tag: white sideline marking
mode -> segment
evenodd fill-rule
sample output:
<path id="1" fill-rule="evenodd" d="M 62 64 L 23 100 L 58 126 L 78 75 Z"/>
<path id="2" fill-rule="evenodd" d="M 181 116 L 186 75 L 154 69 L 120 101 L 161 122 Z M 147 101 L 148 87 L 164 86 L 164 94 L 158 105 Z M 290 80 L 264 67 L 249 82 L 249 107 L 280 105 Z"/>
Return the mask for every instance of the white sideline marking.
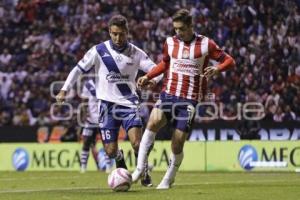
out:
<path id="1" fill-rule="evenodd" d="M 260 181 L 256 180 L 251 180 L 247 181 L 237 181 L 217 182 L 209 182 L 197 183 L 193 183 L 173 184 L 176 186 L 183 186 L 202 185 L 213 185 L 230 184 L 234 184 L 251 183 L 255 183 L 253 184 L 260 183 L 269 183 L 288 182 L 299 182 L 299 180 L 264 180 Z M 40 192 L 59 191 L 68 191 L 79 190 L 83 190 L 100 189 L 100 187 L 75 187 L 71 188 L 62 188 L 42 189 L 31 189 L 25 190 L 27 189 L 21 190 L 0 190 L 0 194 L 9 193 L 27 193 Z M 101 188 L 101 190 L 106 190 L 110 188 L 108 188 Z M 155 186 L 153 189 L 155 190 Z"/>
<path id="2" fill-rule="evenodd" d="M 29 180 L 37 180 L 42 178 L 45 179 L 49 179 L 53 180 L 58 179 L 56 180 L 62 179 L 66 179 L 66 177 L 51 177 L 45 176 L 47 177 L 35 177 L 19 178 L 0 178 L 0 181 L 19 181 L 26 180 L 24 181 Z M 81 178 L 80 179 L 85 178 L 82 176 L 73 176 L 72 179 L 77 179 Z"/>
<path id="3" fill-rule="evenodd" d="M 100 188 L 98 187 L 76 187 L 72 188 L 61 188 L 45 189 L 31 189 L 25 190 L 27 189 L 21 190 L 6 190 L 0 191 L 0 194 L 7 193 L 26 193 L 37 192 L 41 192 L 58 191 L 64 191 L 81 190 L 98 189 Z"/>

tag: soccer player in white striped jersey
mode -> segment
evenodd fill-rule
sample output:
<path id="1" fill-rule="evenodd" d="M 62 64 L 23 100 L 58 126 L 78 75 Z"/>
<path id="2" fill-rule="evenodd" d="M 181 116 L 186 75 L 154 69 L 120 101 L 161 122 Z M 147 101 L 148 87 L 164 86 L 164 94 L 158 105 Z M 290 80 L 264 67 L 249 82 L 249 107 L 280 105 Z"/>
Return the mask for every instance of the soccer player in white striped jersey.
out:
<path id="1" fill-rule="evenodd" d="M 127 41 L 128 33 L 128 23 L 126 18 L 120 15 L 116 15 L 111 18 L 108 24 L 111 40 L 106 41 L 92 47 L 84 56 L 73 69 L 68 76 L 63 87 L 56 97 L 58 102 L 63 102 L 66 95 L 66 91 L 70 89 L 78 78 L 83 73 L 91 73 L 95 74 L 96 97 L 100 100 L 99 116 L 99 123 L 102 139 L 106 153 L 111 158 L 115 158 L 117 167 L 127 168 L 125 164 L 123 155 L 118 153 L 118 139 L 119 127 L 122 125 L 126 132 L 134 150 L 136 156 L 137 156 L 142 133 L 142 120 L 138 113 L 139 103 L 139 99 L 136 90 L 136 84 L 135 80 L 139 69 L 145 72 L 149 72 L 155 65 L 145 52 Z M 148 186 L 152 185 L 147 169 L 142 180 L 142 184 Z M 161 77 L 158 78 L 149 84 L 155 84 Z M 146 165 L 147 161 L 143 164 Z"/>
<path id="2" fill-rule="evenodd" d="M 172 120 L 172 124 L 175 130 L 173 133 L 171 147 L 172 151 L 170 158 L 169 166 L 165 175 L 156 189 L 169 189 L 174 182 L 177 170 L 180 166 L 183 159 L 183 148 L 186 137 L 190 130 L 194 117 L 198 101 L 204 101 L 207 93 L 207 82 L 209 77 L 219 73 L 228 69 L 234 67 L 235 63 L 232 57 L 227 54 L 216 45 L 214 41 L 205 36 L 196 34 L 193 29 L 192 18 L 188 10 L 182 9 L 175 13 L 173 17 L 173 26 L 177 35 L 172 37 L 168 37 L 165 43 L 163 51 L 163 60 L 152 70 L 138 80 L 138 85 L 142 86 L 155 77 L 162 73 L 166 72 L 167 76 L 164 80 L 164 87 L 161 93 L 160 97 L 152 111 L 142 138 L 139 151 L 137 167 L 132 176 L 133 182 L 137 181 L 144 170 L 144 163 L 147 158 L 151 146 L 153 146 L 156 134 L 160 128 L 164 126 L 167 122 Z M 210 58 L 220 63 L 214 66 L 208 66 Z"/>
<path id="3" fill-rule="evenodd" d="M 88 159 L 90 154 L 90 150 L 91 150 L 93 158 L 96 164 L 98 170 L 100 169 L 100 165 L 105 167 L 106 172 L 109 173 L 112 169 L 111 159 L 105 154 L 103 156 L 105 157 L 100 161 L 105 163 L 99 163 L 98 158 L 98 151 L 96 146 L 97 142 L 97 135 L 100 135 L 100 131 L 98 123 L 99 118 L 98 105 L 98 100 L 96 97 L 96 91 L 94 77 L 89 77 L 84 83 L 80 97 L 83 99 L 83 104 L 81 104 L 80 119 L 80 123 L 83 118 L 84 122 L 82 132 L 82 137 L 83 141 L 82 150 L 80 156 L 80 172 L 82 173 L 86 172 Z M 122 150 L 117 150 L 120 151 Z"/>
<path id="4" fill-rule="evenodd" d="M 86 171 L 88 158 L 89 158 L 90 150 L 92 151 L 92 154 L 96 164 L 96 165 L 99 170 L 99 165 L 97 156 L 98 152 L 96 146 L 96 140 L 97 134 L 101 134 L 100 133 L 98 122 L 99 115 L 98 108 L 98 101 L 96 97 L 96 93 L 95 84 L 92 78 L 88 79 L 90 80 L 85 81 L 82 90 L 81 96 L 84 100 L 84 104 L 82 104 L 81 109 L 81 117 L 83 117 L 84 121 L 82 132 L 83 145 L 80 157 L 80 161 L 81 167 L 80 171 L 83 173 Z"/>

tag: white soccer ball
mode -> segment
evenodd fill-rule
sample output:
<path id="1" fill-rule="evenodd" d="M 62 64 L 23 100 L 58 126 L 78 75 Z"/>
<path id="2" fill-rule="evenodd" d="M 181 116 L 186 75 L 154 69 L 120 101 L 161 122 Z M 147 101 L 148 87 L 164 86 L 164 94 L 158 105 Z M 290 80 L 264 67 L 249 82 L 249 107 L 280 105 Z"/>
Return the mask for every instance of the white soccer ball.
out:
<path id="1" fill-rule="evenodd" d="M 132 182 L 132 178 L 131 173 L 127 170 L 123 168 L 117 168 L 110 173 L 108 177 L 108 184 L 111 189 L 118 192 L 119 191 L 123 191 L 121 192 L 127 191 L 130 189 Z"/>

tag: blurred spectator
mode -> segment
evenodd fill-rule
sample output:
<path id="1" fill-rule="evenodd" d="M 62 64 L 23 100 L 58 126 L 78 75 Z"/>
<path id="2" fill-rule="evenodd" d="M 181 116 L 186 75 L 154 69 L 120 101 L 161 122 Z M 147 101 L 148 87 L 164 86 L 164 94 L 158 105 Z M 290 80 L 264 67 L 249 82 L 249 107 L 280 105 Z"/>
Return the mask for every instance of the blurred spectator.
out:
<path id="1" fill-rule="evenodd" d="M 208 35 L 213 39 L 235 58 L 237 66 L 234 70 L 223 74 L 209 83 L 210 92 L 215 93 L 216 101 L 222 103 L 227 117 L 234 116 L 236 103 L 259 102 L 265 106 L 265 119 L 280 121 L 285 120 L 300 120 L 300 39 L 299 35 L 300 19 L 300 1 L 289 0 L 243 1 L 238 0 L 184 1 L 128 1 L 74 0 L 70 1 L 20 0 L 18 1 L 0 1 L 0 10 L 0 125 L 32 125 L 41 124 L 45 125 L 58 123 L 49 114 L 50 106 L 55 100 L 50 95 L 50 86 L 52 82 L 65 79 L 70 70 L 82 56 L 84 52 L 94 44 L 108 39 L 107 23 L 111 15 L 118 13 L 125 15 L 133 28 L 129 35 L 132 42 L 147 52 L 149 56 L 155 60 L 161 60 L 163 42 L 167 35 L 173 35 L 171 15 L 180 7 L 187 7 L 194 16 L 195 24 L 195 29 L 199 34 Z M 66 111 L 61 111 L 57 108 L 53 110 L 59 117 L 67 116 Z M 81 99 L 76 96 L 71 101 L 72 105 L 76 108 Z"/>
<path id="2" fill-rule="evenodd" d="M 12 58 L 12 55 L 10 54 L 8 49 L 4 49 L 2 54 L 0 56 L 0 63 L 4 65 L 4 66 L 8 65 Z"/>

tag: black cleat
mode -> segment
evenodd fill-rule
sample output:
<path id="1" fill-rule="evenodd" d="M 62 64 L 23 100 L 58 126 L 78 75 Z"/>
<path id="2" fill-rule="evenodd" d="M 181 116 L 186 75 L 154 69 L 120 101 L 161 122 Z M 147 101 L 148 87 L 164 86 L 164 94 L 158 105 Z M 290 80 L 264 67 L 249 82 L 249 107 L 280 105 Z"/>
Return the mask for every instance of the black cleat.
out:
<path id="1" fill-rule="evenodd" d="M 153 185 L 151 176 L 149 174 L 148 170 L 146 170 L 141 178 L 141 185 L 142 185 L 146 187 L 152 187 Z"/>

